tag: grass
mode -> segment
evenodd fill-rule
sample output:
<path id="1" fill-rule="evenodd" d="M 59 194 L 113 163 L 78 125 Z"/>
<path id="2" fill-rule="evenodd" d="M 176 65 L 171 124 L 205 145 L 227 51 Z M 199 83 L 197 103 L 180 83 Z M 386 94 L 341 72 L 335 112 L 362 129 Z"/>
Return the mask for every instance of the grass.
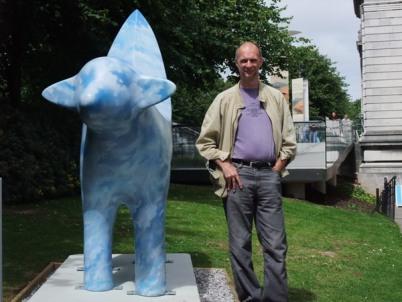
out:
<path id="1" fill-rule="evenodd" d="M 380 215 L 323 206 L 292 199 L 284 200 L 289 249 L 288 256 L 288 270 L 290 293 L 290 301 L 374 301 L 395 302 L 402 301 L 402 292 L 397 290 L 402 282 L 402 239 L 397 225 Z M 4 235 L 4 300 L 9 301 L 19 290 L 51 261 L 64 261 L 68 255 L 82 253 L 82 227 L 81 206 L 79 198 L 52 200 L 33 205 L 6 206 L 3 212 Z M 225 218 L 220 200 L 214 197 L 209 187 L 200 187 L 173 185 L 170 192 L 168 205 L 166 230 L 167 252 L 178 253 L 190 253 L 195 267 L 223 267 L 230 273 L 230 267 L 227 252 L 227 238 Z M 116 222 L 113 249 L 115 253 L 133 253 L 133 233 L 127 208 L 122 208 Z M 254 249 L 255 267 L 261 280 L 262 277 L 262 256 L 254 235 Z"/>

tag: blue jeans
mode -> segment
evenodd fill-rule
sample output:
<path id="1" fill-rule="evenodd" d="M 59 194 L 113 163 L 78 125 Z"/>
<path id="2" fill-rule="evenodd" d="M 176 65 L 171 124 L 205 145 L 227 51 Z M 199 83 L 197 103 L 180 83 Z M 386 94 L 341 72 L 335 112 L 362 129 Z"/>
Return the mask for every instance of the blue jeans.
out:
<path id="1" fill-rule="evenodd" d="M 279 173 L 269 168 L 256 168 L 235 164 L 244 188 L 228 192 L 227 199 L 223 201 L 228 225 L 230 257 L 236 290 L 240 301 L 271 302 L 281 302 L 288 301 L 287 275 L 285 261 L 287 248 L 281 192 L 281 181 Z M 253 268 L 252 257 L 252 247 L 251 238 L 253 221 L 254 220 L 259 241 L 262 247 L 264 262 L 264 286 L 260 286 Z"/>

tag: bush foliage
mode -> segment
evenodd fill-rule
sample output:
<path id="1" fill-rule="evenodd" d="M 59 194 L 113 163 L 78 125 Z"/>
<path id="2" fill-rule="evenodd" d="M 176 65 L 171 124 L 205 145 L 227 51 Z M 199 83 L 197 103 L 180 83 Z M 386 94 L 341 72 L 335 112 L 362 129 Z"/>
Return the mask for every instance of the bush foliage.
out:
<path id="1" fill-rule="evenodd" d="M 28 105 L 21 105 L 17 107 L 4 106 L 4 102 L 1 107 L 0 130 L 0 175 L 3 179 L 3 200 L 8 203 L 18 203 L 52 197 L 63 196 L 78 192 L 79 184 L 79 174 L 78 169 L 80 134 L 80 123 L 77 116 L 70 112 L 45 104 L 40 106 Z"/>

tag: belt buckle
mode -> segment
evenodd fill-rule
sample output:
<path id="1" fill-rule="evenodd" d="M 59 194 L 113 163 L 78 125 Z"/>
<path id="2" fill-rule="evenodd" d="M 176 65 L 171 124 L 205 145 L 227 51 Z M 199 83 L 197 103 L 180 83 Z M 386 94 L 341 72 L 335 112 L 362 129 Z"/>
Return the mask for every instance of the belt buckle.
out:
<path id="1" fill-rule="evenodd" d="M 257 168 L 257 169 L 265 167 L 272 167 L 272 164 L 270 162 L 260 161 L 254 161 L 250 162 L 250 167 Z"/>
<path id="2" fill-rule="evenodd" d="M 250 161 L 249 166 L 253 168 L 257 168 L 261 167 L 260 162 L 252 161 Z"/>

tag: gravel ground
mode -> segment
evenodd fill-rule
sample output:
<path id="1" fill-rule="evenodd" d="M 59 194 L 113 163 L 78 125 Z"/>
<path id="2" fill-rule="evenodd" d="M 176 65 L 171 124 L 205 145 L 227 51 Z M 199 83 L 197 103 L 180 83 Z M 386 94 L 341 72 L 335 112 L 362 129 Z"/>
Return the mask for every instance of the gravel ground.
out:
<path id="1" fill-rule="evenodd" d="M 197 284 L 200 296 L 201 302 L 234 302 L 236 301 L 229 285 L 226 273 L 223 269 L 196 268 L 195 268 L 194 271 Z"/>

